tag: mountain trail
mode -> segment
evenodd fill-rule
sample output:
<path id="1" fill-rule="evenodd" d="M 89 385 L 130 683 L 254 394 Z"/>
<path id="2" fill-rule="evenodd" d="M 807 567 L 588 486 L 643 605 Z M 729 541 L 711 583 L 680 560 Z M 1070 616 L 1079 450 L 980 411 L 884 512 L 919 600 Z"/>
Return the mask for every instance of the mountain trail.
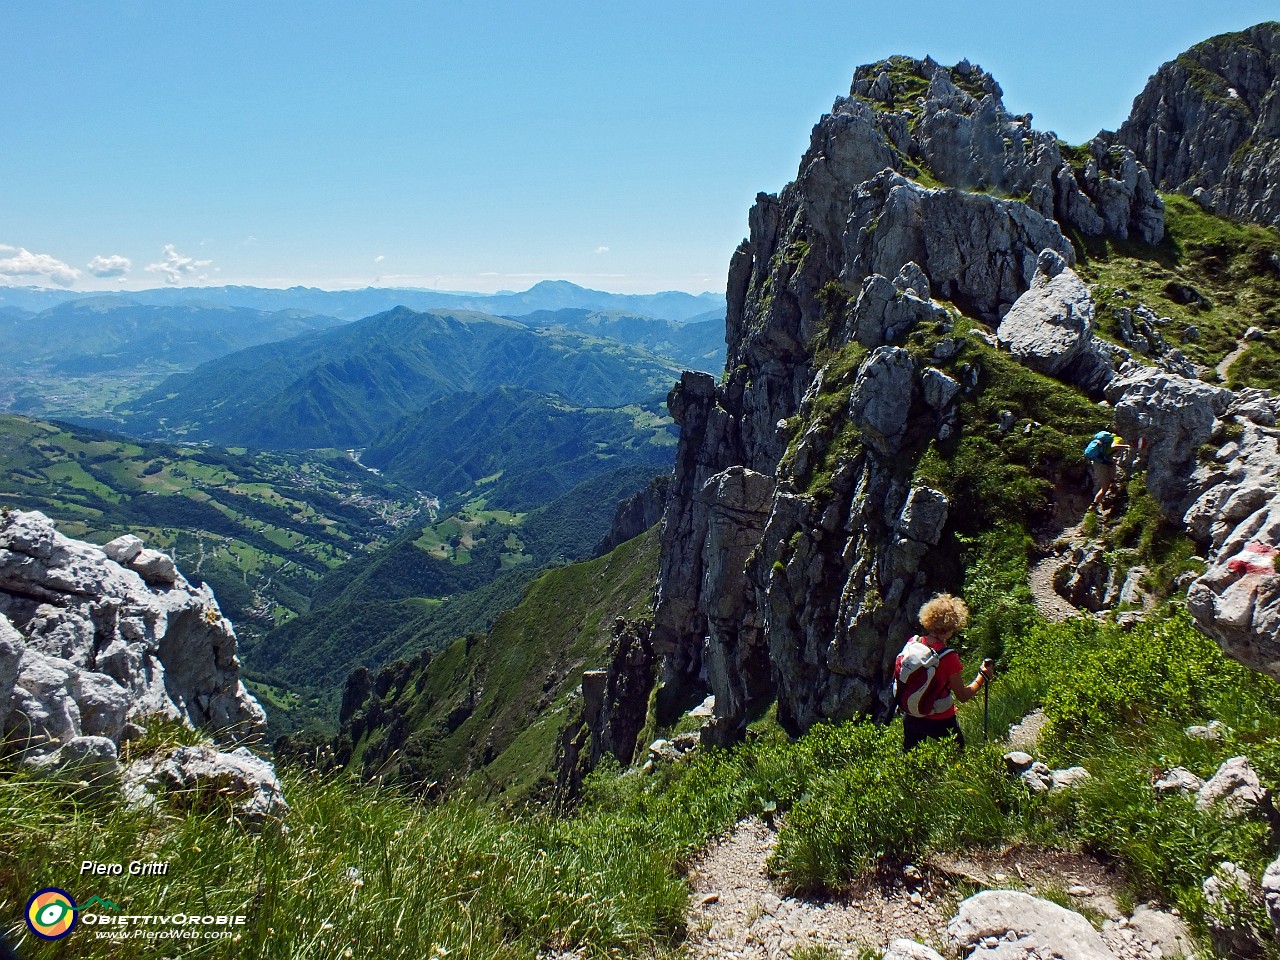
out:
<path id="1" fill-rule="evenodd" d="M 738 824 L 728 836 L 715 845 L 690 869 L 691 893 L 687 955 L 698 960 L 730 956 L 759 960 L 791 957 L 797 949 L 825 947 L 842 956 L 855 957 L 863 947 L 882 947 L 897 937 L 942 943 L 947 922 L 954 913 L 955 901 L 952 897 L 928 895 L 928 890 L 911 890 L 898 879 L 871 877 L 857 882 L 845 898 L 826 902 L 786 895 L 769 876 L 766 863 L 777 841 L 777 831 L 754 817 Z"/>
<path id="2" fill-rule="evenodd" d="M 1053 554 L 1038 561 L 1028 570 L 1028 580 L 1034 603 L 1041 615 L 1051 622 L 1063 622 L 1073 617 L 1081 615 L 1081 611 L 1056 592 L 1053 578 L 1064 562 L 1061 554 Z"/>
<path id="3" fill-rule="evenodd" d="M 1089 501 L 1076 493 L 1059 499 L 1055 511 L 1055 527 L 1037 534 L 1037 541 L 1045 555 L 1028 569 L 1028 583 L 1034 603 L 1041 615 L 1051 622 L 1062 622 L 1082 614 L 1080 610 L 1065 599 L 1055 589 L 1054 576 L 1064 563 L 1064 553 L 1088 541 L 1083 530 L 1084 518 Z"/>
<path id="4" fill-rule="evenodd" d="M 1249 343 L 1242 341 L 1216 365 L 1215 370 L 1219 377 L 1222 384 L 1226 382 L 1227 374 L 1232 364 L 1249 349 Z"/>
<path id="5" fill-rule="evenodd" d="M 981 888 L 1019 889 L 1067 902 L 1094 921 L 1116 960 L 1145 960 L 1189 954 L 1191 945 L 1185 929 L 1175 916 L 1145 905 L 1127 917 L 1116 902 L 1123 899 L 1116 870 L 1082 854 L 1011 846 L 999 851 L 979 850 L 960 855 L 934 856 L 915 868 L 881 867 L 858 879 L 843 897 L 826 901 L 787 895 L 768 873 L 767 861 L 777 842 L 777 830 L 756 817 L 742 821 L 690 867 L 689 936 L 683 954 L 693 960 L 732 957 L 748 960 L 787 960 L 801 952 L 827 951 L 854 960 L 866 949 L 882 950 L 899 937 L 930 945 L 945 956 L 955 953 L 946 928 L 962 900 Z"/>

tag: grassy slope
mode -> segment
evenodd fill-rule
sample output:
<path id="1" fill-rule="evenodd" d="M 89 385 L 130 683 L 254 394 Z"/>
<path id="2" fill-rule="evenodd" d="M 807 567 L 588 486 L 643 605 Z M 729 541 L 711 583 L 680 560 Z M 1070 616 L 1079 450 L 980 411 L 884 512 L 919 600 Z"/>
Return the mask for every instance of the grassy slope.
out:
<path id="1" fill-rule="evenodd" d="M 850 723 L 816 728 L 794 743 L 766 724 L 740 748 L 701 753 L 646 776 L 605 771 L 592 778 L 584 806 L 564 819 L 535 811 L 517 816 L 460 797 L 423 806 L 383 789 L 286 773 L 290 830 L 252 833 L 217 808 L 201 812 L 145 811 L 68 796 L 60 789 L 0 768 L 0 808 L 22 813 L 0 819 L 0 912 L 9 934 L 31 958 L 64 956 L 66 947 L 32 942 L 18 918 L 30 892 L 46 884 L 109 897 L 133 914 L 197 908 L 250 917 L 238 941 L 183 944 L 181 956 L 529 958 L 583 945 L 590 956 L 662 957 L 682 939 L 687 889 L 682 873 L 693 852 L 742 817 L 776 810 L 786 815 L 773 865 L 786 886 L 836 894 L 865 872 L 913 861 L 929 872 L 929 854 L 1010 845 L 1090 851 L 1116 865 L 1132 904 L 1151 898 L 1176 906 L 1200 933 L 1210 915 L 1198 885 L 1219 861 L 1230 858 L 1256 878 L 1276 853 L 1264 823 L 1197 810 L 1188 797 L 1156 798 L 1152 772 L 1181 764 L 1204 777 L 1229 755 L 1248 754 L 1267 783 L 1280 779 L 1280 687 L 1228 661 L 1179 614 L 1128 632 L 1084 620 L 1057 626 L 1033 624 L 1007 638 L 1010 667 L 992 687 L 992 734 L 998 736 L 1033 704 L 1043 704 L 1052 721 L 1039 753 L 1052 764 L 1083 763 L 1095 779 L 1077 792 L 1032 796 L 1004 771 L 1000 746 L 982 744 L 982 706 L 977 700 L 960 708 L 971 747 L 961 756 L 939 743 L 902 757 L 899 728 Z M 101 878 L 91 886 L 73 883 L 81 859 L 126 863 L 133 859 L 169 861 L 167 877 Z M 137 957 L 137 943 L 92 939 L 85 928 L 74 933 L 77 957 Z M 1221 718 L 1232 730 L 1221 743 L 1189 739 L 1181 726 Z M 1268 929 L 1258 906 L 1242 905 L 1236 921 Z M 1275 941 L 1260 940 L 1259 957 L 1280 957 Z"/>
<path id="2" fill-rule="evenodd" d="M 572 698 L 584 668 L 601 665 L 614 618 L 642 616 L 649 610 L 657 566 L 657 532 L 652 530 L 599 559 L 552 570 L 533 583 L 518 606 L 499 616 L 488 634 L 459 640 L 441 653 L 384 704 L 404 724 L 407 734 L 402 750 L 387 742 L 389 726 L 381 726 L 353 746 L 353 764 L 371 774 L 381 769 L 415 783 L 458 778 L 475 769 L 485 792 L 518 792 L 533 787 L 551 768 L 556 734 L 579 704 Z M 487 752 L 490 763 L 478 762 Z"/>
<path id="3" fill-rule="evenodd" d="M 1116 307 L 1142 302 L 1173 322 L 1161 331 L 1167 340 L 1197 362 L 1212 368 L 1233 350 L 1248 327 L 1258 327 L 1267 335 L 1265 341 L 1254 345 L 1229 371 L 1228 386 L 1256 386 L 1280 389 L 1280 239 L 1280 231 L 1255 225 L 1239 224 L 1205 212 L 1185 196 L 1165 194 L 1167 238 L 1156 248 L 1123 241 L 1073 237 L 1081 259 L 1076 268 L 1088 282 L 1097 284 L 1095 295 L 1099 301 L 1099 331 L 1118 341 L 1113 312 Z M 1194 289 L 1204 300 L 1180 303 L 1179 287 Z M 1200 339 L 1181 344 L 1182 330 L 1192 324 L 1200 331 Z M 1117 290 L 1124 290 L 1133 296 L 1128 301 L 1117 296 Z"/>

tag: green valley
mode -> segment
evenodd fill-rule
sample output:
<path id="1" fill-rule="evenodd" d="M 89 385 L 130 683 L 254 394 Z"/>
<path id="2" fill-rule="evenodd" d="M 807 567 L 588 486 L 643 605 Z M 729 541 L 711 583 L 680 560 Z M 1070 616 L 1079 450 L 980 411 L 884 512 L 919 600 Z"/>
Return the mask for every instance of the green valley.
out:
<path id="1" fill-rule="evenodd" d="M 511 386 L 561 396 L 569 403 L 584 406 L 618 407 L 664 393 L 680 373 L 669 361 L 614 341 L 536 330 L 503 318 L 463 311 L 418 313 L 399 308 L 325 332 L 247 349 L 204 364 L 192 373 L 172 377 L 136 402 L 118 411 L 129 433 L 273 449 L 365 446 L 403 417 L 417 413 L 433 401 L 453 393 Z"/>
<path id="2" fill-rule="evenodd" d="M 440 399 L 381 434 L 362 454 L 362 461 L 383 471 L 388 477 L 430 489 L 445 502 L 474 490 L 491 506 L 524 512 L 561 495 L 582 481 L 620 466 L 641 465 L 668 468 L 678 433 L 661 396 L 616 408 L 582 408 L 555 397 L 511 387 L 501 387 L 483 394 L 455 393 Z"/>
<path id="3" fill-rule="evenodd" d="M 123 533 L 139 533 L 151 546 L 172 552 L 184 573 L 211 582 L 227 615 L 249 634 L 288 620 L 307 608 L 312 586 L 328 572 L 394 538 L 402 526 L 431 516 L 433 503 L 424 496 L 361 468 L 345 451 L 251 454 L 243 449 L 221 450 L 131 441 L 97 431 L 0 414 L 0 453 L 7 467 L 0 480 L 0 502 L 11 509 L 38 509 L 59 520 L 64 533 L 103 542 Z"/>
<path id="4" fill-rule="evenodd" d="M 133 441 L 73 426 L 0 414 L 0 455 L 8 466 L 0 488 L 0 502 L 10 509 L 37 509 L 58 520 L 63 533 L 100 542 L 134 532 L 151 546 L 171 553 L 188 578 L 210 582 L 225 614 L 237 625 L 242 659 L 269 703 L 273 731 L 284 732 L 302 727 L 333 731 L 345 677 L 358 666 L 376 669 L 398 658 L 444 647 L 461 635 L 487 628 L 494 616 L 518 602 L 522 591 L 543 565 L 582 559 L 608 534 L 617 502 L 642 489 L 661 468 L 625 455 L 604 455 L 598 472 L 587 471 L 543 502 L 526 497 L 518 511 L 492 508 L 488 501 L 497 489 L 491 481 L 456 493 L 456 510 L 440 514 L 437 499 L 360 465 L 348 451 L 256 452 Z M 656 436 L 666 437 L 669 424 L 644 414 L 655 422 Z M 642 412 L 618 413 L 627 426 Z M 666 440 L 655 451 L 670 450 Z"/>

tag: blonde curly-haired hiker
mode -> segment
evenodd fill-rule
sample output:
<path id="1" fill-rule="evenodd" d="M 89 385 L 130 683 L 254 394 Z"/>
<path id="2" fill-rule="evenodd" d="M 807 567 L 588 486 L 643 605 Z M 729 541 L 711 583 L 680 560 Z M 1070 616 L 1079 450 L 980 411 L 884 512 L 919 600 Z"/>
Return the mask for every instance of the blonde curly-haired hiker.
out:
<path id="1" fill-rule="evenodd" d="M 894 673 L 894 695 L 904 719 L 904 751 L 909 751 L 925 739 L 954 737 L 962 748 L 964 739 L 956 717 L 956 702 L 968 702 L 994 674 L 992 660 L 984 660 L 979 674 L 967 685 L 961 679 L 963 667 L 958 654 L 947 646 L 948 642 L 966 626 L 969 612 L 963 601 L 949 594 L 938 594 L 922 606 L 918 617 L 925 634 L 911 637 L 897 658 Z"/>

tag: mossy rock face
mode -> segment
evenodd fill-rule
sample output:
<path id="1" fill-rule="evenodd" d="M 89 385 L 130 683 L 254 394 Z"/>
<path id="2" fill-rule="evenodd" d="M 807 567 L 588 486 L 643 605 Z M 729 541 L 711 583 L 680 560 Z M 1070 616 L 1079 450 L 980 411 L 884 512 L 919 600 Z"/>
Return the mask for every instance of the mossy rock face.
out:
<path id="1" fill-rule="evenodd" d="M 1270 119 L 1274 86 L 1280 76 L 1280 23 L 1268 22 L 1198 44 L 1160 68 L 1134 102 L 1133 111 L 1113 139 L 1133 149 L 1139 160 L 1148 168 L 1160 189 L 1200 196 L 1210 208 L 1236 219 L 1280 227 L 1280 199 L 1273 187 L 1280 151 L 1280 142 Z"/>

